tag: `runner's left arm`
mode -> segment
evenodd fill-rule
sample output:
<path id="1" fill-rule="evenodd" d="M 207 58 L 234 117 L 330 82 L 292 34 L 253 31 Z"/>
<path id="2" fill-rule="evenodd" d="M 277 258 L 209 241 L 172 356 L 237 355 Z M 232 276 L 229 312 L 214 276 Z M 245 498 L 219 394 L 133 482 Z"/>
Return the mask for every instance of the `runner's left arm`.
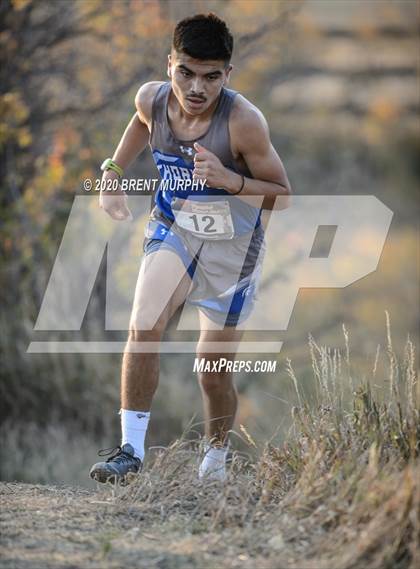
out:
<path id="1" fill-rule="evenodd" d="M 224 189 L 233 194 L 242 189 L 237 197 L 249 202 L 251 196 L 259 196 L 263 198 L 262 209 L 272 209 L 276 201 L 276 209 L 284 209 L 288 207 L 291 193 L 291 188 L 285 168 L 278 154 L 271 143 L 267 122 L 261 112 L 243 98 L 237 108 L 233 109 L 229 127 L 231 139 L 231 148 L 234 155 L 242 157 L 253 177 L 245 177 L 223 166 L 218 157 L 198 144 L 194 145 L 196 149 L 194 178 L 206 180 L 210 186 Z"/>
<path id="2" fill-rule="evenodd" d="M 255 196 L 264 196 L 262 209 L 272 209 L 277 198 L 282 197 L 277 201 L 276 209 L 283 209 L 289 207 L 291 188 L 285 168 L 281 159 L 271 143 L 269 130 L 267 122 L 263 115 L 256 107 L 242 105 L 238 111 L 236 120 L 232 121 L 231 134 L 231 143 L 234 151 L 242 157 L 251 173 L 253 178 L 246 177 L 243 189 L 238 197 Z M 242 177 L 232 171 L 226 183 L 225 189 L 234 193 L 241 187 Z"/>

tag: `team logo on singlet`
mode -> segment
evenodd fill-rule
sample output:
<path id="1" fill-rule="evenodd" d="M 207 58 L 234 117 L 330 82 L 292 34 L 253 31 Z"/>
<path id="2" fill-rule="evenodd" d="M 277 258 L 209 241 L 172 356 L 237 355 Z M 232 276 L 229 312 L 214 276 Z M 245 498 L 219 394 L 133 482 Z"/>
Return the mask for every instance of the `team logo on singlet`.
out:
<path id="1" fill-rule="evenodd" d="M 183 154 L 187 154 L 190 158 L 191 157 L 194 155 L 194 150 L 192 147 L 188 147 L 181 145 L 179 147 L 181 151 Z"/>

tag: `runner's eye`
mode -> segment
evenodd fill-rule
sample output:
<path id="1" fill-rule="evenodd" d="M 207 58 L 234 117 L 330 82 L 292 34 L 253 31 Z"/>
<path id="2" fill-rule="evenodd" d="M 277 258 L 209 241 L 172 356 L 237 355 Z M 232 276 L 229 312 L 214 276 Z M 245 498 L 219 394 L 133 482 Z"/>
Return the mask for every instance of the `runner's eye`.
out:
<path id="1" fill-rule="evenodd" d="M 185 77 L 190 77 L 191 75 L 192 74 L 185 70 L 180 70 L 181 74 Z"/>

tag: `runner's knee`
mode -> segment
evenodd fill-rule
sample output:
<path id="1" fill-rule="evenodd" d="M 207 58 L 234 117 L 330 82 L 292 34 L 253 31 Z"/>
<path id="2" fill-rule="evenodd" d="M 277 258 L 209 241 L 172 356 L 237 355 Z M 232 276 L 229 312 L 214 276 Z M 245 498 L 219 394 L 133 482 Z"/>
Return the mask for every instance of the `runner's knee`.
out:
<path id="1" fill-rule="evenodd" d="M 202 371 L 198 372 L 198 379 L 201 387 L 207 395 L 216 395 L 225 393 L 233 389 L 233 375 L 231 370 L 219 369 L 216 371 Z M 217 366 L 221 356 L 212 354 L 205 354 L 197 350 L 197 356 L 199 360 L 205 359 L 212 367 L 214 363 Z"/>
<path id="2" fill-rule="evenodd" d="M 167 322 L 166 320 L 162 318 L 155 322 L 146 318 L 140 318 L 142 319 L 131 320 L 128 337 L 129 341 L 160 341 L 166 328 Z"/>
<path id="3" fill-rule="evenodd" d="M 200 385 L 204 392 L 208 395 L 216 395 L 226 393 L 232 389 L 232 383 L 229 376 L 231 374 L 221 373 L 216 374 L 214 373 L 199 373 L 199 381 Z"/>
<path id="4" fill-rule="evenodd" d="M 128 337 L 128 342 L 141 342 L 160 341 L 163 333 L 157 330 L 129 330 Z"/>
<path id="5" fill-rule="evenodd" d="M 150 338 L 154 340 L 159 340 L 162 336 L 167 326 L 169 317 L 166 310 L 157 318 L 156 315 L 156 311 L 152 310 L 147 305 L 135 307 L 131 316 L 129 330 L 129 337 L 135 340 L 140 341 L 146 338 Z"/>

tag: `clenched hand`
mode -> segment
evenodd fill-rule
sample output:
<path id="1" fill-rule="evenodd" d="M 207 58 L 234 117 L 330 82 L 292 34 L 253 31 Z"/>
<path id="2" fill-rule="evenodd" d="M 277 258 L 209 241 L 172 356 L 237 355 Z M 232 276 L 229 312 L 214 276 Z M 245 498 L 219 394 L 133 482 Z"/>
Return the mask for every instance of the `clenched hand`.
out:
<path id="1" fill-rule="evenodd" d="M 127 195 L 119 186 L 117 190 L 111 191 L 101 190 L 99 198 L 99 206 L 106 211 L 111 218 L 115 220 L 122 221 L 127 219 L 131 221 L 133 220 L 133 216 L 127 204 Z M 108 171 L 103 174 L 102 180 L 103 181 L 118 177 L 116 173 L 112 171 Z"/>
<path id="2" fill-rule="evenodd" d="M 217 156 L 196 142 L 194 146 L 196 153 L 194 157 L 194 164 L 193 179 L 197 180 L 206 181 L 206 185 L 215 188 L 225 188 L 229 183 L 229 179 L 231 172 L 226 168 L 223 165 Z"/>

